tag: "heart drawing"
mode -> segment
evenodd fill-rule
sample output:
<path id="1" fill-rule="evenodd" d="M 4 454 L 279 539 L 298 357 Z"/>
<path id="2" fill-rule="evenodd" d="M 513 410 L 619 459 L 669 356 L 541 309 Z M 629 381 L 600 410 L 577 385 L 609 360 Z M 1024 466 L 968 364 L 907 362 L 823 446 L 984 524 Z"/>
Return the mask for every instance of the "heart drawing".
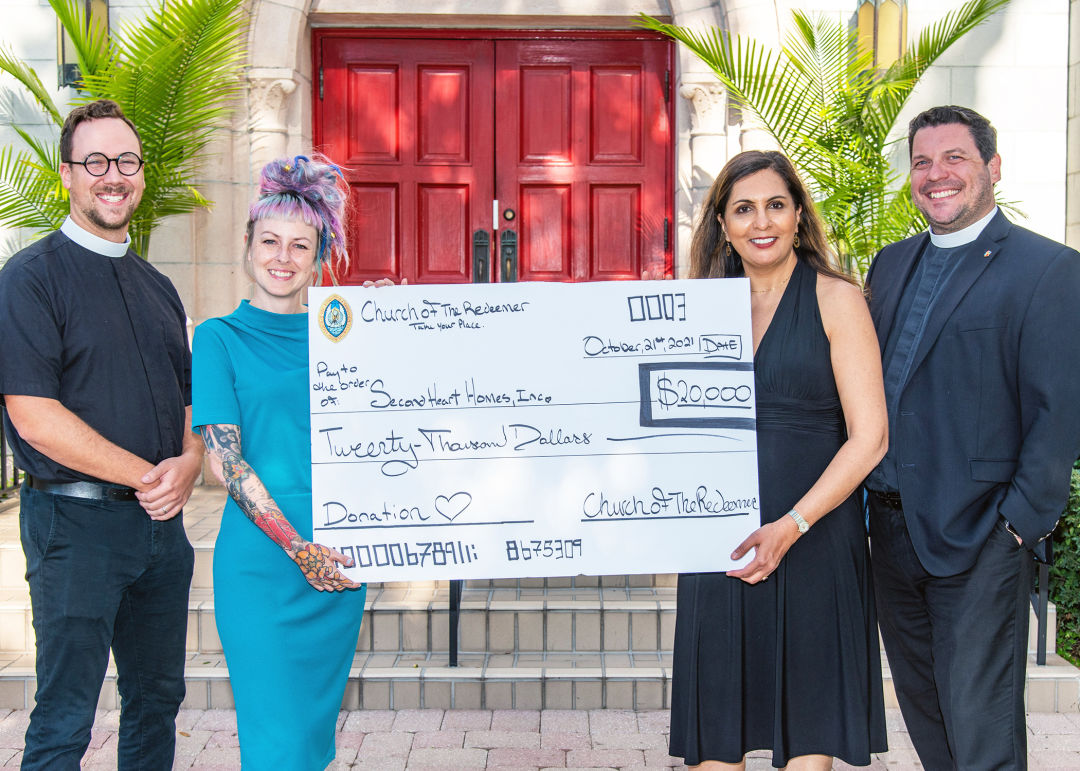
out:
<path id="1" fill-rule="evenodd" d="M 463 511 L 468 508 L 472 501 L 472 497 L 470 493 L 462 491 L 449 496 L 439 495 L 435 500 L 435 508 L 438 513 L 450 521 L 454 521 Z"/>

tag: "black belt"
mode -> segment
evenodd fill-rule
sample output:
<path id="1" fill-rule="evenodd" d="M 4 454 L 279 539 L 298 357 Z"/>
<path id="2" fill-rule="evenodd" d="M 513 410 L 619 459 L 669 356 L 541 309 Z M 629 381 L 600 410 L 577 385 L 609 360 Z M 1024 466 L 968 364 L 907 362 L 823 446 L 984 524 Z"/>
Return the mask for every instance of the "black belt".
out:
<path id="1" fill-rule="evenodd" d="M 136 490 L 128 487 L 88 481 L 67 483 L 49 482 L 26 475 L 26 482 L 31 488 L 43 492 L 91 500 L 118 501 L 136 501 Z"/>
<path id="2" fill-rule="evenodd" d="M 886 507 L 898 510 L 903 508 L 901 497 L 899 493 L 891 492 L 882 492 L 871 490 L 867 490 L 869 496 L 873 497 L 881 504 Z"/>

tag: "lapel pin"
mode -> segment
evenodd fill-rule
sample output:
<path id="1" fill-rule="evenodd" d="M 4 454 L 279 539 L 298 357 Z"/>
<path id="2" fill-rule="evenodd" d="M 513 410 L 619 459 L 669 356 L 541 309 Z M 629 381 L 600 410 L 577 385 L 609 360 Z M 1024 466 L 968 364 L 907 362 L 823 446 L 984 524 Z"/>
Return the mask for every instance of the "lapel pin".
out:
<path id="1" fill-rule="evenodd" d="M 985 258 L 989 258 L 991 256 L 991 252 L 992 251 L 988 250 L 984 253 L 983 257 Z"/>

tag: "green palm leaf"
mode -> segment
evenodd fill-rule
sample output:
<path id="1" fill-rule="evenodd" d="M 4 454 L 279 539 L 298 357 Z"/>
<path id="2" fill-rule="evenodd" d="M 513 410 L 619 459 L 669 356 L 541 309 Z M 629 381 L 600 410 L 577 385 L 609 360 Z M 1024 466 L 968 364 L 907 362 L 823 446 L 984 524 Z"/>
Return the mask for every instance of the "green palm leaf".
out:
<path id="1" fill-rule="evenodd" d="M 0 46 L 0 71 L 5 72 L 14 77 L 19 84 L 34 97 L 35 101 L 46 115 L 59 127 L 63 120 L 56 106 L 37 73 L 23 61 L 15 57 L 11 49 L 5 46 Z"/>
<path id="2" fill-rule="evenodd" d="M 637 20 L 641 26 L 661 32 L 683 43 L 710 68 L 727 89 L 733 101 L 756 116 L 786 151 L 793 154 L 798 152 L 798 137 L 810 131 L 815 123 L 815 116 L 805 111 L 798 95 L 812 86 L 805 74 L 793 66 L 782 56 L 754 40 L 732 35 L 724 30 L 713 28 L 701 33 L 664 23 L 643 14 Z"/>
<path id="3" fill-rule="evenodd" d="M 1009 0 L 969 0 L 920 32 L 916 44 L 881 77 L 880 82 L 902 84 L 907 87 L 882 89 L 873 93 L 873 98 L 867 101 L 864 120 L 883 136 L 887 134 L 896 120 L 914 86 L 929 67 L 958 40 L 1008 4 Z"/>
<path id="4" fill-rule="evenodd" d="M 67 213 L 68 205 L 65 192 L 60 184 L 59 175 L 54 170 L 58 165 L 58 155 L 54 155 L 57 165 L 43 165 L 35 161 L 35 154 L 26 150 L 18 151 L 10 145 L 0 149 L 0 220 L 10 227 L 26 228 L 36 232 L 49 232 L 59 227 Z"/>
<path id="5" fill-rule="evenodd" d="M 64 29 L 67 30 L 75 51 L 81 72 L 85 75 L 96 71 L 107 65 L 111 57 L 107 31 L 95 25 L 89 25 L 83 3 L 73 0 L 48 0 Z"/>

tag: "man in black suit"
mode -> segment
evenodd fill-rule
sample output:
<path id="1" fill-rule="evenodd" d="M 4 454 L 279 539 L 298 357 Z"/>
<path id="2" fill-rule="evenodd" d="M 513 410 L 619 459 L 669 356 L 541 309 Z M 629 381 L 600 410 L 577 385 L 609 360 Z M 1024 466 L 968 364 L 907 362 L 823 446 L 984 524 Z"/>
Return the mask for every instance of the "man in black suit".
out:
<path id="1" fill-rule="evenodd" d="M 909 126 L 912 199 L 931 225 L 929 231 L 884 248 L 866 276 L 871 308 L 883 354 L 890 441 L 888 454 L 867 480 L 872 557 L 881 629 L 901 709 L 917 752 L 926 770 L 1026 768 L 1025 683 L 1031 555 L 1054 528 L 1067 498 L 1070 469 L 1080 450 L 1080 253 L 1012 224 L 996 207 L 993 186 L 1001 177 L 995 130 L 984 117 L 965 107 L 935 107 L 917 116 Z"/>

